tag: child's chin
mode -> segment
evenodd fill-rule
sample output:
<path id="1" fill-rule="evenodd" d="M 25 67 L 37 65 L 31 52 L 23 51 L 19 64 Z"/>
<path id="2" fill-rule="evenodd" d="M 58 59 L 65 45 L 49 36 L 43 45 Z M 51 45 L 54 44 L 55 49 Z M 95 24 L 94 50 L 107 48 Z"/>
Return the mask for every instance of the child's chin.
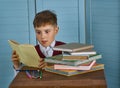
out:
<path id="1" fill-rule="evenodd" d="M 48 47 L 50 45 L 48 44 L 43 44 L 44 47 Z"/>

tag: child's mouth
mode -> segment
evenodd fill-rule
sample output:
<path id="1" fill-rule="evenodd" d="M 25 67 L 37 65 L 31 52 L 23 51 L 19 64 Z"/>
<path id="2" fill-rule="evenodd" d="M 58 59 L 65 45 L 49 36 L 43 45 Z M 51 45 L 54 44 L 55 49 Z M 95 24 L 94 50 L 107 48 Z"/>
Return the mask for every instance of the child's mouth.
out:
<path id="1" fill-rule="evenodd" d="M 46 44 L 48 42 L 46 41 L 42 41 L 43 44 Z"/>

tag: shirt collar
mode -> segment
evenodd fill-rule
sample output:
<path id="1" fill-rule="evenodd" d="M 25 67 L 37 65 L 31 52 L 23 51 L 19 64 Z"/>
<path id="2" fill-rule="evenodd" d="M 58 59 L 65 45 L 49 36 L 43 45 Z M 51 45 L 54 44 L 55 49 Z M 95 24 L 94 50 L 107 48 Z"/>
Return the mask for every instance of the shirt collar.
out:
<path id="1" fill-rule="evenodd" d="M 43 52 L 51 48 L 52 50 L 55 45 L 55 41 L 56 43 L 55 39 L 51 44 L 50 46 L 46 47 L 43 46 L 39 43 L 38 43 L 40 47 L 40 50 Z"/>

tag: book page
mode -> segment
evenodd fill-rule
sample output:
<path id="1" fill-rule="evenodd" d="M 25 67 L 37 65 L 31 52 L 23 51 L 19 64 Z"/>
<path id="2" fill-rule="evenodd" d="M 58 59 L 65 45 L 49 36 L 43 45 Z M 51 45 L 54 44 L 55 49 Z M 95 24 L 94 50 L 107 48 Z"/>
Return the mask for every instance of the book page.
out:
<path id="1" fill-rule="evenodd" d="M 24 57 L 19 60 L 24 64 L 28 66 L 34 67 L 38 67 L 40 58 L 36 50 L 33 45 L 20 45 L 19 47 L 22 54 L 22 57 Z"/>
<path id="2" fill-rule="evenodd" d="M 34 67 L 38 67 L 40 58 L 34 46 L 29 44 L 20 44 L 12 40 L 8 40 L 9 43 L 12 49 L 16 51 L 19 56 L 20 60 L 20 62 L 21 62 L 27 66 Z"/>
<path id="3" fill-rule="evenodd" d="M 19 47 L 17 46 L 21 45 L 17 42 L 12 40 L 8 40 L 8 42 L 10 45 L 13 51 L 14 49 L 19 56 L 19 58 L 23 59 L 22 58 L 22 53 L 20 51 Z"/>

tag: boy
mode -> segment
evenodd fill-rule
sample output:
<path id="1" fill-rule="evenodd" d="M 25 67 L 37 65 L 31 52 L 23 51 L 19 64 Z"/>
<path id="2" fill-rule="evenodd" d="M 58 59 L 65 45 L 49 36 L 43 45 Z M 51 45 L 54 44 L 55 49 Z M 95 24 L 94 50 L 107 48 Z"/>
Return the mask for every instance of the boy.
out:
<path id="1" fill-rule="evenodd" d="M 55 41 L 55 37 L 58 32 L 57 20 L 56 14 L 51 11 L 47 10 L 37 13 L 34 19 L 33 23 L 36 35 L 36 39 L 38 40 L 38 45 L 35 46 L 36 50 L 38 53 L 40 57 L 41 58 L 43 59 L 39 61 L 40 63 L 38 67 L 38 68 L 42 68 L 46 66 L 46 62 L 45 64 L 44 59 L 45 57 L 57 55 L 63 53 L 59 51 L 53 51 L 52 47 L 53 48 L 55 46 L 65 44 L 65 43 L 59 41 Z M 19 61 L 19 55 L 15 52 L 17 51 L 13 51 L 12 55 L 12 59 L 13 65 L 16 70 L 19 70 L 21 67 L 21 63 Z"/>

